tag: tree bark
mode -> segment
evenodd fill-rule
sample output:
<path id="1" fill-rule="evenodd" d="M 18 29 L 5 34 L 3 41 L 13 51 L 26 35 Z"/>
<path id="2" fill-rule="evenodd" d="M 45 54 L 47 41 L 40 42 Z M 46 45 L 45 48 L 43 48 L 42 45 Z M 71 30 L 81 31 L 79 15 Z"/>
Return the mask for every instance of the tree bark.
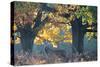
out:
<path id="1" fill-rule="evenodd" d="M 21 43 L 24 54 L 25 52 L 32 53 L 33 41 L 35 38 L 35 37 L 32 30 L 30 25 L 26 24 L 28 25 L 25 25 L 23 29 L 22 27 L 20 31 L 21 39 Z"/>
<path id="2" fill-rule="evenodd" d="M 48 17 L 46 17 L 42 22 L 41 20 L 42 12 L 40 12 L 37 16 L 36 21 L 35 19 L 35 24 L 33 28 L 31 28 L 31 24 L 29 23 L 25 25 L 23 26 L 25 27 L 21 27 L 19 31 L 21 36 L 21 40 L 22 48 L 24 53 L 27 52 L 30 54 L 32 53 L 33 46 L 34 44 L 34 40 L 36 37 L 38 33 L 42 28 L 43 26 L 44 28 L 44 24 L 45 26 L 47 19 L 48 21 Z"/>
<path id="3" fill-rule="evenodd" d="M 83 46 L 84 34 L 85 34 L 82 30 L 82 22 L 80 21 L 81 20 L 76 18 L 74 21 L 73 23 L 72 21 L 72 49 L 73 53 L 79 52 L 77 53 L 80 53 L 78 54 L 83 53 Z"/>

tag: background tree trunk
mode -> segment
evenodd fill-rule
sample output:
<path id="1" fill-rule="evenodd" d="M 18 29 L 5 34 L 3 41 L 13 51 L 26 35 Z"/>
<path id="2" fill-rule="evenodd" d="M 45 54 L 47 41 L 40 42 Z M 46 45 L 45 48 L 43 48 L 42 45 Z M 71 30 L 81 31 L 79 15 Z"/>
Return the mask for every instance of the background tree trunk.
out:
<path id="1" fill-rule="evenodd" d="M 73 53 L 79 52 L 77 53 L 80 53 L 78 54 L 83 53 L 83 44 L 84 36 L 84 32 L 82 30 L 82 22 L 80 20 L 82 19 L 77 19 L 77 17 L 74 21 L 73 23 L 72 21 L 72 49 Z"/>

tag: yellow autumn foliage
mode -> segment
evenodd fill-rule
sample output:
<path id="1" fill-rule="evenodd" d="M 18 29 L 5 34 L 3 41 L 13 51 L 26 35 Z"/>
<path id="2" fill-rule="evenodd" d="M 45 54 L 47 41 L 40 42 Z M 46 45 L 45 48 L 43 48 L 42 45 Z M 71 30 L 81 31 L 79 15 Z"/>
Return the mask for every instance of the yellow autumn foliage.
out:
<path id="1" fill-rule="evenodd" d="M 52 46 L 55 48 L 59 47 L 58 46 L 55 42 L 52 42 Z"/>
<path id="2" fill-rule="evenodd" d="M 64 42 L 71 43 L 72 43 L 72 39 L 68 40 L 64 40 Z"/>
<path id="3" fill-rule="evenodd" d="M 86 36 L 88 39 L 89 41 L 95 33 L 93 32 L 88 32 L 87 31 Z"/>
<path id="4" fill-rule="evenodd" d="M 53 26 L 49 29 L 45 28 L 41 30 L 38 34 L 39 37 L 40 35 L 40 38 L 38 37 L 35 38 L 34 43 L 38 45 L 43 43 L 44 40 L 47 40 L 53 43 L 54 46 L 54 43 L 52 41 L 56 38 L 60 31 L 59 28 L 58 28 L 54 26 Z"/>
<path id="5" fill-rule="evenodd" d="M 71 32 L 69 32 L 66 30 L 67 31 L 64 36 L 64 38 L 63 38 L 59 35 L 60 31 L 60 28 L 57 27 L 53 25 L 48 29 L 47 27 L 42 29 L 38 34 L 39 37 L 36 37 L 34 41 L 35 44 L 38 45 L 39 45 L 43 44 L 44 40 L 46 40 L 50 42 L 54 48 L 57 48 L 59 46 L 57 44 L 58 42 L 63 40 L 63 42 L 72 43 L 72 36 Z M 68 26 L 67 25 L 67 29 L 70 29 L 72 27 Z M 49 25 L 50 25 L 50 24 L 49 23 Z"/>
<path id="6" fill-rule="evenodd" d="M 14 41 L 15 44 L 20 44 L 21 42 L 20 38 L 18 36 Z"/>
<path id="7" fill-rule="evenodd" d="M 13 28 L 13 31 L 16 31 L 17 29 L 17 27 L 15 23 L 14 24 L 12 28 Z"/>
<path id="8" fill-rule="evenodd" d="M 71 32 L 67 32 L 64 37 L 64 42 L 71 43 L 72 43 L 72 36 Z"/>
<path id="9" fill-rule="evenodd" d="M 43 39 L 42 39 L 38 37 L 36 37 L 34 41 L 35 44 L 37 45 L 41 45 L 43 43 Z"/>

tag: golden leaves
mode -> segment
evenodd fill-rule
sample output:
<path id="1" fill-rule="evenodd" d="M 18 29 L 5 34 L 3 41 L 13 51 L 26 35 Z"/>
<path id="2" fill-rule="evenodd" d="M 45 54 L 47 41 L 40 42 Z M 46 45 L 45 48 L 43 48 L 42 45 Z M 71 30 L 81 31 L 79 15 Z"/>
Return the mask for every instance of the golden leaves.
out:
<path id="1" fill-rule="evenodd" d="M 13 28 L 13 31 L 16 31 L 17 29 L 17 27 L 15 23 L 14 24 L 12 28 Z"/>
<path id="2" fill-rule="evenodd" d="M 54 45 L 54 42 L 58 40 L 55 39 L 58 37 L 60 30 L 59 28 L 54 26 L 53 24 L 49 29 L 46 27 L 44 28 L 39 32 L 37 37 L 36 37 L 34 42 L 37 44 L 42 44 L 44 40 L 46 40 L 50 42 Z"/>
<path id="3" fill-rule="evenodd" d="M 71 32 L 67 32 L 64 36 L 64 42 L 71 43 L 72 43 L 72 36 Z"/>
<path id="4" fill-rule="evenodd" d="M 16 37 L 16 39 L 14 41 L 15 44 L 20 44 L 21 42 L 20 38 L 18 37 Z"/>
<path id="5" fill-rule="evenodd" d="M 59 47 L 58 46 L 57 43 L 53 42 L 51 42 L 52 46 L 55 48 Z"/>
<path id="6" fill-rule="evenodd" d="M 92 40 L 91 39 L 94 35 L 96 33 L 92 32 L 88 32 L 87 31 L 86 36 L 88 39 L 88 40 Z"/>
<path id="7" fill-rule="evenodd" d="M 34 41 L 35 44 L 37 45 L 41 45 L 43 43 L 43 39 L 42 39 L 38 37 L 36 37 Z"/>

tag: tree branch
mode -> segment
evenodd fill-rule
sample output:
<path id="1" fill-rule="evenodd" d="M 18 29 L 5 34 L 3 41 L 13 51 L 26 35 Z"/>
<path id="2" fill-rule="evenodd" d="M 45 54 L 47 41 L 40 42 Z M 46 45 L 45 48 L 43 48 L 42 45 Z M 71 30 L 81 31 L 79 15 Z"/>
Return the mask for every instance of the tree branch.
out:
<path id="1" fill-rule="evenodd" d="M 90 25 L 87 23 L 84 25 L 82 26 L 86 28 L 89 27 L 97 26 L 97 23 L 92 23 L 92 25 Z"/>
<path id="2" fill-rule="evenodd" d="M 41 24 L 41 20 L 42 14 L 41 10 L 39 10 L 37 16 L 34 21 L 35 23 L 33 29 L 37 27 Z"/>
<path id="3" fill-rule="evenodd" d="M 86 32 L 97 32 L 97 30 L 90 29 L 86 29 Z"/>
<path id="4" fill-rule="evenodd" d="M 41 27 L 45 27 L 44 26 L 48 20 L 48 16 L 42 21 L 40 21 L 39 25 L 33 28 L 33 32 L 36 37 L 37 35 L 37 33 L 43 28 Z M 37 23 L 36 21 L 35 23 Z"/>

